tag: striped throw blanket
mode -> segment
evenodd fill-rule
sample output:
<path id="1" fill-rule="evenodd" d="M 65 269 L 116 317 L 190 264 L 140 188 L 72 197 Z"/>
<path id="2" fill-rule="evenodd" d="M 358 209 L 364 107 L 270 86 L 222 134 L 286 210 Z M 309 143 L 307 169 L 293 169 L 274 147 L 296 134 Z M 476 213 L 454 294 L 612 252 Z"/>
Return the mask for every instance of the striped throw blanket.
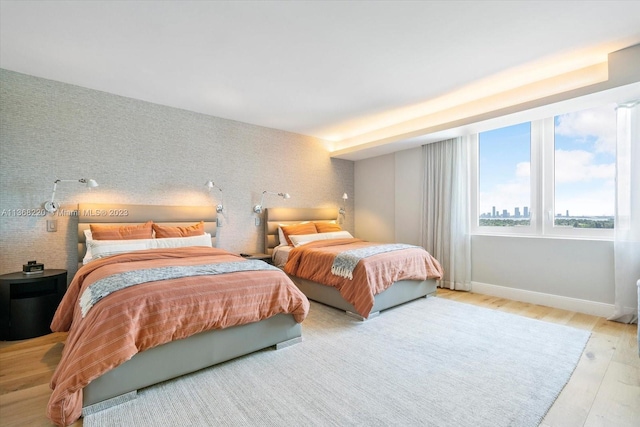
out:
<path id="1" fill-rule="evenodd" d="M 259 260 L 248 260 L 246 261 L 217 263 L 191 266 L 172 266 L 130 271 L 110 275 L 91 284 L 82 294 L 80 300 L 80 305 L 83 319 L 90 309 L 99 301 L 113 292 L 143 283 L 193 276 L 222 274 L 245 271 L 269 270 L 282 271 L 276 267 Z"/>
<path id="2" fill-rule="evenodd" d="M 382 245 L 372 246 L 350 250 L 339 253 L 335 258 L 331 270 L 332 274 L 351 280 L 353 279 L 353 271 L 360 260 L 367 257 L 387 252 L 412 248 L 417 248 L 418 246 L 403 244 L 386 244 Z"/>

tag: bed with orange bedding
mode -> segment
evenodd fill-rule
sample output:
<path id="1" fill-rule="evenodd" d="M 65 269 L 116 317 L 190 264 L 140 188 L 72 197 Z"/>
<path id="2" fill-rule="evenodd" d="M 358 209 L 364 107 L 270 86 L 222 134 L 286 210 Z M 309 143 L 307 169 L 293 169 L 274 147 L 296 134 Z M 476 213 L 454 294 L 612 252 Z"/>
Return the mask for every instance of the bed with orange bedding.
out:
<path id="1" fill-rule="evenodd" d="M 291 276 L 308 281 L 319 283 L 338 290 L 341 296 L 354 307 L 355 311 L 363 318 L 369 318 L 375 305 L 375 296 L 384 292 L 394 284 L 400 281 L 415 281 L 420 282 L 430 279 L 438 279 L 442 277 L 442 270 L 440 265 L 430 254 L 420 247 L 383 245 L 354 238 L 313 241 L 290 251 L 284 271 Z M 337 274 L 332 271 L 336 258 L 348 251 L 354 252 L 365 248 L 385 250 L 380 253 L 359 259 L 349 277 Z M 387 247 L 393 248 L 387 251 Z"/>
<path id="2" fill-rule="evenodd" d="M 442 278 L 443 271 L 438 261 L 421 247 L 409 245 L 373 243 L 354 238 L 329 238 L 308 242 L 296 247 L 281 243 L 278 229 L 287 228 L 290 224 L 323 223 L 335 223 L 338 213 L 332 209 L 270 208 L 266 210 L 265 233 L 265 246 L 268 253 L 274 254 L 274 260 L 278 254 L 286 253 L 286 261 L 276 260 L 275 264 L 281 266 L 308 298 L 342 310 L 360 319 L 365 319 L 375 316 L 381 311 L 436 292 L 437 280 Z M 360 254 L 370 252 L 367 256 L 358 257 L 349 278 L 331 271 L 338 257 L 348 254 Z"/>
<path id="3" fill-rule="evenodd" d="M 52 392 L 47 410 L 48 417 L 57 425 L 70 425 L 83 414 L 108 407 L 135 396 L 136 390 L 270 346 L 286 345 L 301 341 L 301 323 L 309 311 L 309 301 L 282 271 L 261 261 L 249 260 L 221 249 L 204 246 L 183 247 L 146 249 L 120 253 L 96 259 L 79 268 L 52 321 L 52 331 L 69 331 L 61 359 L 51 380 Z M 148 214 L 152 210 L 134 206 L 128 220 L 135 219 L 136 213 Z M 163 208 L 173 211 L 173 207 L 152 207 L 156 217 L 162 217 Z"/>

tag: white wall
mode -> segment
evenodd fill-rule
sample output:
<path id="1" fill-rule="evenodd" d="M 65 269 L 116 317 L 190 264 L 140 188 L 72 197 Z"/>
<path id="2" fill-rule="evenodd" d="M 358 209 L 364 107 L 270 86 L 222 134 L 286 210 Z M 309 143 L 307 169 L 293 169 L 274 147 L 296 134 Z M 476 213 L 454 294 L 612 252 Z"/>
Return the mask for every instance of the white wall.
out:
<path id="1" fill-rule="evenodd" d="M 419 232 L 421 224 L 420 216 L 422 200 L 422 184 L 421 149 L 417 148 L 355 162 L 354 179 L 354 186 L 356 194 L 355 208 L 356 212 L 356 223 L 355 230 L 357 237 L 372 241 L 383 242 L 399 242 L 411 244 L 420 244 Z"/>
<path id="2" fill-rule="evenodd" d="M 395 177 L 395 241 L 398 242 L 417 245 L 421 243 L 420 233 L 421 225 L 421 207 L 423 202 L 422 193 L 423 181 L 422 164 L 422 157 L 421 148 L 402 151 L 395 153 L 394 159 Z"/>
<path id="3" fill-rule="evenodd" d="M 354 199 L 355 213 L 355 237 L 378 242 L 395 242 L 395 168 L 393 167 L 394 155 L 387 155 L 356 162 L 354 168 L 354 183 L 355 195 Z"/>
<path id="4" fill-rule="evenodd" d="M 569 309 L 573 309 L 603 316 L 611 315 L 611 306 L 614 302 L 614 265 L 612 241 L 549 238 L 545 237 L 488 236 L 472 235 L 472 278 L 474 291 Z M 508 289 L 493 288 L 495 286 L 503 287 Z"/>
<path id="5" fill-rule="evenodd" d="M 472 236 L 472 271 L 473 291 L 603 316 L 611 314 L 614 297 L 613 242 L 605 241 L 532 237 L 481 236 Z M 356 232 L 358 236 L 367 240 L 388 242 L 395 241 L 415 244 L 419 242 L 420 226 L 422 161 L 421 147 L 355 162 L 356 216 Z"/>

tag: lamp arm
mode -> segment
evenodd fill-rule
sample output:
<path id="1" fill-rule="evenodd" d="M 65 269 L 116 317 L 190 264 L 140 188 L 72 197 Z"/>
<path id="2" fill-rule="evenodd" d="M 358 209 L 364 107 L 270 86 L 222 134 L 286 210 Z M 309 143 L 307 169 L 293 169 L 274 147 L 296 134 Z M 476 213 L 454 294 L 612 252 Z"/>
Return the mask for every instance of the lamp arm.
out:
<path id="1" fill-rule="evenodd" d="M 263 204 L 265 194 L 270 193 L 267 191 L 263 191 L 260 202 L 258 206 L 260 207 L 260 212 L 261 212 Z"/>
<path id="2" fill-rule="evenodd" d="M 54 185 L 52 195 L 50 202 L 53 204 L 56 191 L 58 183 L 63 182 L 78 182 L 86 184 L 87 180 L 84 178 L 78 180 L 70 179 L 57 179 L 54 181 Z"/>
<path id="3" fill-rule="evenodd" d="M 222 188 L 215 184 L 213 181 L 209 180 L 205 184 L 209 191 L 210 192 L 213 188 L 217 188 L 222 194 L 223 192 Z M 219 213 L 223 213 L 224 208 L 223 203 L 224 205 L 224 200 L 221 201 L 221 202 L 216 205 L 216 212 Z"/>
<path id="4" fill-rule="evenodd" d="M 254 212 L 259 214 L 262 213 L 262 210 L 264 199 L 265 194 L 269 194 L 276 195 L 282 197 L 284 198 L 282 199 L 287 199 L 291 197 L 286 193 L 278 192 L 280 193 L 264 190 L 261 197 L 260 204 L 254 206 Z"/>
<path id="5" fill-rule="evenodd" d="M 52 194 L 50 201 L 51 205 L 52 203 L 53 205 L 56 192 L 58 182 L 60 182 L 59 178 L 54 181 L 54 184 Z"/>
<path id="6" fill-rule="evenodd" d="M 261 197 L 260 202 L 259 204 L 254 206 L 254 212 L 259 214 L 262 213 L 262 210 L 264 199 L 265 194 L 277 194 L 277 193 L 264 190 L 262 193 Z"/>
<path id="7" fill-rule="evenodd" d="M 84 184 L 88 187 L 97 187 L 98 185 L 96 181 L 92 179 L 81 178 L 76 180 L 74 179 L 55 179 L 52 194 L 50 201 L 45 202 L 44 207 L 46 211 L 50 213 L 54 213 L 58 210 L 58 206 L 54 201 L 58 183 L 63 182 L 78 182 Z"/>
<path id="8" fill-rule="evenodd" d="M 57 187 L 57 184 L 61 182 L 79 182 L 85 184 L 89 183 L 88 182 L 87 178 L 82 178 L 78 180 L 70 179 L 57 179 L 54 181 L 54 185 L 52 195 L 50 202 L 52 204 L 53 204 L 56 191 Z"/>

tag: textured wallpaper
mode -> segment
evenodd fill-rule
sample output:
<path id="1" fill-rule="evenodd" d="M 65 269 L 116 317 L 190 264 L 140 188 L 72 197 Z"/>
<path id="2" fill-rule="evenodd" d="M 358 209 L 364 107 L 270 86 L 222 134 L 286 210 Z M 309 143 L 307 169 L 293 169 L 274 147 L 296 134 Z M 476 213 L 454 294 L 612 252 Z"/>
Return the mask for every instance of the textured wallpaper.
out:
<path id="1" fill-rule="evenodd" d="M 46 268 L 66 268 L 71 278 L 76 270 L 76 218 L 71 214 L 79 202 L 184 205 L 218 204 L 221 195 L 220 191 L 208 192 L 203 184 L 210 179 L 222 188 L 225 208 L 222 227 L 218 228 L 217 246 L 235 252 L 262 252 L 262 226 L 256 226 L 252 207 L 259 202 L 263 190 L 291 193 L 291 199 L 285 201 L 275 196 L 265 197 L 265 207 L 339 207 L 343 191 L 349 194 L 344 228 L 353 231 L 354 166 L 351 161 L 330 158 L 322 140 L 301 135 L 163 106 L 0 69 L 0 233 L 1 239 L 0 274 L 21 270 L 23 264 L 34 259 L 44 263 Z M 39 216 L 37 211 L 50 196 L 56 178 L 63 179 L 94 178 L 100 186 L 90 190 L 78 183 L 60 183 L 55 198 L 61 205 L 60 214 Z M 57 219 L 58 232 L 46 232 L 46 219 Z"/>

